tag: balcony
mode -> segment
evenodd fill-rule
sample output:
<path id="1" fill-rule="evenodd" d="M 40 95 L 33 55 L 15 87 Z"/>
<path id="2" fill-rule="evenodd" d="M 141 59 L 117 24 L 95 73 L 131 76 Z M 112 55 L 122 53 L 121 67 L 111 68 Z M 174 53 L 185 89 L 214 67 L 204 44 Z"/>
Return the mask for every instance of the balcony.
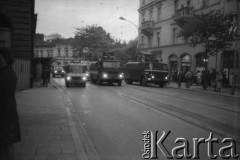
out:
<path id="1" fill-rule="evenodd" d="M 173 17 L 175 21 L 177 20 L 180 20 L 187 17 L 191 17 L 193 14 L 193 8 L 189 7 L 182 7 L 182 8 L 175 10 L 175 15 L 174 13 Z"/>
<path id="2" fill-rule="evenodd" d="M 141 29 L 141 33 L 147 36 L 152 36 L 153 34 L 154 26 L 154 22 L 152 21 L 146 21 L 142 22 L 141 28 L 139 29 Z"/>

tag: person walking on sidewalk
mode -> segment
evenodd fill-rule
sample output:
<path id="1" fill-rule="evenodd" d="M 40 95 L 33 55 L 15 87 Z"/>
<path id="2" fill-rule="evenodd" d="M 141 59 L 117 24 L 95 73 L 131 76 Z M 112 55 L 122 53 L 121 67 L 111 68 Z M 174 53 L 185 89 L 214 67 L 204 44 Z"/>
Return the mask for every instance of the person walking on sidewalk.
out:
<path id="1" fill-rule="evenodd" d="M 48 87 L 48 84 L 50 80 L 50 70 L 46 68 L 45 68 L 42 73 L 43 85 L 43 86 Z"/>
<path id="2" fill-rule="evenodd" d="M 13 144 L 20 141 L 20 139 L 21 141 L 19 120 L 16 106 L 15 93 L 17 79 L 15 74 L 11 66 L 13 63 L 13 56 L 12 58 L 11 53 L 8 49 L 4 48 L 0 48 L 0 102 L 0 154 L 0 159 L 3 160 L 13 160 Z"/>
<path id="3" fill-rule="evenodd" d="M 179 70 L 177 74 L 177 83 L 179 88 L 181 88 L 182 74 L 183 74 L 181 70 Z"/>
<path id="4" fill-rule="evenodd" d="M 192 82 L 193 74 L 189 69 L 185 75 L 186 81 L 186 88 L 190 88 L 191 82 Z"/>
<path id="5" fill-rule="evenodd" d="M 222 76 L 221 72 L 217 72 L 216 79 L 216 90 L 217 92 L 221 92 L 222 84 L 223 80 L 223 76 Z"/>

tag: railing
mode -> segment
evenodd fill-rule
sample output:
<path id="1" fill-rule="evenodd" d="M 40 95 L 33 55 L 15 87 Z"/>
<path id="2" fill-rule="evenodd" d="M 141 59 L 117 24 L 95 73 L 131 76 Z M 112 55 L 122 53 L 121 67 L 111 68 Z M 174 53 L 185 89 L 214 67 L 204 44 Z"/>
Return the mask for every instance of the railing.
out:
<path id="1" fill-rule="evenodd" d="M 142 23 L 141 28 L 141 32 L 146 35 L 149 36 L 151 36 L 153 33 L 154 26 L 154 22 L 152 21 L 145 21 L 143 22 Z"/>
<path id="2" fill-rule="evenodd" d="M 190 7 L 183 7 L 180 9 L 176 10 L 174 16 L 173 16 L 175 20 L 178 19 L 190 16 L 194 15 L 193 14 L 193 9 Z"/>

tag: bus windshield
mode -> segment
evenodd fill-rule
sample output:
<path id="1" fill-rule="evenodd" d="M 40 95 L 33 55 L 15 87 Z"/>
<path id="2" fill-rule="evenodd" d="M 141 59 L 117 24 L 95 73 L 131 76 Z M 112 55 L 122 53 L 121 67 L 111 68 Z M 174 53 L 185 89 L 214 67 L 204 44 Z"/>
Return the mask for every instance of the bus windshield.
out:
<path id="1" fill-rule="evenodd" d="M 151 70 L 155 70 L 168 71 L 167 64 L 157 63 L 150 63 L 146 65 L 146 69 Z"/>
<path id="2" fill-rule="evenodd" d="M 103 68 L 120 68 L 120 62 L 103 62 Z"/>

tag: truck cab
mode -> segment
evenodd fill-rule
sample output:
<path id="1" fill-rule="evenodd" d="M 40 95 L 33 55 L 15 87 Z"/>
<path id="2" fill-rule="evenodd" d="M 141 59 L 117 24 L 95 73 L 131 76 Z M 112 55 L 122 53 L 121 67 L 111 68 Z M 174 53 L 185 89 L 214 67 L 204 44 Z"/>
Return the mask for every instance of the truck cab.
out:
<path id="1" fill-rule="evenodd" d="M 120 85 L 121 87 L 123 76 L 123 75 L 121 67 L 121 62 L 116 60 L 98 60 L 100 61 L 92 62 L 90 65 L 89 74 L 90 72 L 90 78 L 93 83 L 98 83 L 96 84 L 100 85 L 105 82 L 109 83 L 109 84 L 113 83 L 117 83 L 119 87 Z"/>
<path id="2" fill-rule="evenodd" d="M 87 69 L 86 65 L 79 63 L 73 63 L 71 64 L 67 64 L 69 65 L 65 66 L 65 81 L 66 87 L 69 87 L 73 85 L 79 85 L 83 87 L 87 86 L 86 85 L 87 75 L 86 77 Z"/>

